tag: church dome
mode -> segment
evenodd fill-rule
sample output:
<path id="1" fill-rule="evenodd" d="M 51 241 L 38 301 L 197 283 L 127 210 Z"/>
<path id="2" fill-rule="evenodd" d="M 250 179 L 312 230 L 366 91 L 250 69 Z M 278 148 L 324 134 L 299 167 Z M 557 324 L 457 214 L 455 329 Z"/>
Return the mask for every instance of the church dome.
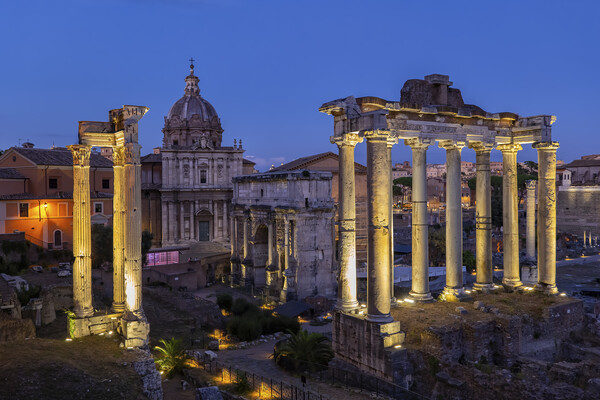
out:
<path id="1" fill-rule="evenodd" d="M 211 121 L 214 117 L 218 117 L 217 113 L 212 105 L 200 95 L 200 90 L 198 84 L 199 78 L 194 75 L 194 67 L 193 63 L 190 67 L 190 75 L 185 78 L 186 86 L 184 96 L 177 101 L 171 108 L 166 118 L 171 119 L 176 116 L 181 120 L 190 120 L 194 115 L 198 115 L 201 120 L 206 121 Z"/>

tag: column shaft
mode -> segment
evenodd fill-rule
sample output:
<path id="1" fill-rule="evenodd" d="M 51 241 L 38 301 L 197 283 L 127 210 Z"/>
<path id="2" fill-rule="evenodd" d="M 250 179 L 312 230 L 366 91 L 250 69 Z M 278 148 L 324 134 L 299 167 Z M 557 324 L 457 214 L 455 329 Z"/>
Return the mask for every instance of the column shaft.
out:
<path id="1" fill-rule="evenodd" d="M 141 248 L 141 180 L 140 145 L 136 143 L 129 143 L 125 145 L 125 158 L 124 173 L 125 181 L 124 202 L 125 206 L 124 219 L 125 242 L 124 247 L 125 269 L 125 289 L 127 310 L 131 312 L 138 318 L 145 319 L 142 306 L 142 271 Z"/>
<path id="2" fill-rule="evenodd" d="M 538 152 L 538 255 L 538 283 L 536 288 L 549 294 L 556 294 L 558 291 L 556 285 L 556 167 L 556 151 L 558 147 L 558 142 L 541 142 L 534 145 Z"/>
<path id="3" fill-rule="evenodd" d="M 461 151 L 463 144 L 459 142 L 446 142 L 439 145 L 446 149 L 446 248 L 446 285 L 443 295 L 446 300 L 458 300 L 464 296 L 462 265 L 462 236 L 463 232 L 462 228 L 461 185 Z"/>
<path id="4" fill-rule="evenodd" d="M 184 213 L 184 201 L 180 199 L 179 202 L 180 215 L 179 216 L 180 240 L 184 240 L 185 238 L 185 227 L 184 220 L 185 222 Z"/>
<path id="5" fill-rule="evenodd" d="M 519 253 L 518 216 L 518 198 L 517 175 L 517 151 L 522 149 L 521 145 L 517 144 L 505 144 L 497 147 L 502 151 L 503 157 L 503 243 L 504 271 L 503 284 L 507 290 L 512 290 L 522 285 L 520 278 Z"/>
<path id="6" fill-rule="evenodd" d="M 413 167 L 412 179 L 412 285 L 410 293 L 410 297 L 417 301 L 429 301 L 433 300 L 429 288 L 429 268 L 428 235 L 427 195 L 426 152 L 431 142 L 417 139 L 405 140 L 405 144 L 411 146 L 412 152 L 412 169 Z"/>
<path id="7" fill-rule="evenodd" d="M 390 300 L 392 306 L 396 302 L 394 286 L 394 247 L 393 208 L 393 189 L 392 164 L 392 146 L 397 143 L 397 138 L 389 137 L 387 144 L 387 162 L 389 166 L 388 171 L 389 175 L 388 179 L 390 187 L 388 204 L 389 214 L 389 230 L 390 252 Z"/>
<path id="8" fill-rule="evenodd" d="M 113 301 L 112 308 L 114 312 L 123 312 L 125 309 L 125 300 L 124 249 L 125 229 L 124 225 L 125 199 L 124 158 L 124 149 L 121 147 L 113 149 L 113 170 L 114 174 L 113 197 Z"/>
<path id="9" fill-rule="evenodd" d="M 195 240 L 195 214 L 194 201 L 190 201 L 189 204 L 190 211 L 189 216 L 189 233 L 190 231 L 189 238 L 191 240 Z"/>
<path id="10" fill-rule="evenodd" d="M 350 133 L 337 137 L 332 137 L 331 142 L 337 144 L 339 149 L 339 202 L 338 206 L 339 252 L 339 269 L 337 309 L 343 311 L 350 311 L 358 308 L 356 274 L 356 230 L 355 189 L 355 173 L 354 150 L 356 144 L 363 140 L 356 134 Z"/>
<path id="11" fill-rule="evenodd" d="M 367 284 L 367 317 L 370 321 L 385 323 L 393 320 L 390 314 L 390 274 L 389 205 L 391 185 L 389 179 L 391 166 L 388 162 L 387 151 L 388 131 L 371 131 L 364 134 L 367 140 L 367 174 L 368 214 L 368 261 Z"/>
<path id="12" fill-rule="evenodd" d="M 91 250 L 91 213 L 89 175 L 89 160 L 91 150 L 90 146 L 80 145 L 67 146 L 71 150 L 73 157 L 73 177 L 74 181 L 73 200 L 73 252 L 75 259 L 73 265 L 73 290 L 74 312 L 79 319 L 93 315 L 92 297 Z"/>
<path id="13" fill-rule="evenodd" d="M 474 285 L 474 289 L 482 291 L 488 291 L 493 289 L 492 241 L 491 200 L 491 185 L 490 154 L 492 146 L 482 144 L 478 144 L 472 147 L 476 150 L 476 281 Z"/>
<path id="14" fill-rule="evenodd" d="M 536 248 L 535 244 L 536 240 L 536 232 L 535 228 L 536 218 L 536 198 L 537 180 L 530 180 L 526 182 L 527 194 L 526 202 L 527 202 L 526 237 L 526 244 L 527 258 L 534 261 L 536 258 Z"/>

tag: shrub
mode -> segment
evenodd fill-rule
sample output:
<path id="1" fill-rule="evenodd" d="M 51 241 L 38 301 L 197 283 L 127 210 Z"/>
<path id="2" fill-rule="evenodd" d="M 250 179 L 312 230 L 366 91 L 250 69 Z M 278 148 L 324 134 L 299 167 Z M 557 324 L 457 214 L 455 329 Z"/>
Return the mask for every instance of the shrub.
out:
<path id="1" fill-rule="evenodd" d="M 41 292 L 41 286 L 35 286 L 31 285 L 30 284 L 29 289 L 24 289 L 22 286 L 18 291 L 17 289 L 17 294 L 19 301 L 23 307 L 24 306 L 27 305 L 32 298 L 38 298 Z"/>
<path id="2" fill-rule="evenodd" d="M 256 339 L 261 336 L 262 330 L 262 326 L 260 321 L 256 319 L 251 316 L 244 316 L 241 320 L 237 329 L 237 335 L 241 341 L 251 341 Z"/>
<path id="3" fill-rule="evenodd" d="M 172 337 L 170 340 L 160 339 L 162 346 L 155 346 L 155 349 L 160 353 L 155 362 L 161 371 L 164 371 L 166 377 L 170 378 L 175 374 L 181 374 L 184 366 L 189 358 L 185 352 L 181 339 L 176 339 Z"/>
<path id="4" fill-rule="evenodd" d="M 275 360 L 278 365 L 295 372 L 312 371 L 310 372 L 326 369 L 329 362 L 334 356 L 329 342 L 324 335 L 316 333 L 309 333 L 305 330 L 300 330 L 297 334 L 293 334 L 287 342 L 275 349 Z"/>
<path id="5" fill-rule="evenodd" d="M 219 308 L 227 311 L 231 311 L 232 306 L 233 302 L 233 299 L 231 295 L 227 293 L 221 293 L 217 294 L 217 301 L 216 301 Z"/>
<path id="6" fill-rule="evenodd" d="M 252 309 L 254 309 L 258 310 L 258 307 L 257 307 L 246 300 L 242 298 L 237 298 L 233 303 L 231 309 L 232 313 L 235 315 L 240 316 L 244 314 Z"/>

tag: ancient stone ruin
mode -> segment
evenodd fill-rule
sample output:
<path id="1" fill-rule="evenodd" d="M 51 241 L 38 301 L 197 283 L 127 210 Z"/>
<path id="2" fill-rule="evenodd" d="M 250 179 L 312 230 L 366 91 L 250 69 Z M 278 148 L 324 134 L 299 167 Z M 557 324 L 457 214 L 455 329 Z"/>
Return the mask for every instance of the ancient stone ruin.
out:
<path id="1" fill-rule="evenodd" d="M 398 371 L 398 353 L 405 339 L 400 322 L 394 319 L 390 308 L 397 302 L 393 297 L 393 253 L 391 149 L 400 140 L 412 148 L 412 288 L 408 300 L 412 304 L 433 301 L 429 286 L 426 156 L 428 147 L 435 144 L 446 150 L 446 284 L 439 300 L 460 301 L 468 299 L 469 295 L 463 286 L 462 257 L 461 152 L 464 147 L 474 149 L 476 156 L 476 280 L 474 290 L 486 293 L 499 289 L 493 282 L 491 214 L 490 153 L 493 149 L 501 150 L 503 158 L 503 213 L 504 271 L 503 286 L 507 292 L 518 292 L 523 284 L 520 278 L 518 231 L 517 154 L 523 145 L 531 145 L 538 151 L 539 177 L 537 190 L 538 204 L 537 256 L 538 270 L 536 290 L 549 295 L 557 294 L 556 279 L 556 206 L 555 179 L 557 142 L 552 140 L 551 129 L 556 117 L 549 115 L 522 117 L 511 112 L 489 113 L 474 105 L 464 104 L 460 90 L 452 88 L 448 76 L 435 74 L 407 81 L 401 91 L 400 101 L 389 101 L 376 97 L 348 97 L 323 104 L 318 111 L 334 116 L 334 134 L 330 140 L 339 146 L 339 228 L 340 270 L 337 309 L 334 317 L 333 336 L 334 350 L 338 358 L 363 370 L 393 380 Z M 367 144 L 368 238 L 367 289 L 366 310 L 358 306 L 356 282 L 354 148 L 363 141 Z M 531 223 L 527 234 L 529 255 L 535 243 Z"/>
<path id="2" fill-rule="evenodd" d="M 149 328 L 142 306 L 141 214 L 141 181 L 140 146 L 138 142 L 138 122 L 147 111 L 147 106 L 125 106 L 120 109 L 109 110 L 109 122 L 98 122 L 80 121 L 79 126 L 79 144 L 68 146 L 73 155 L 73 175 L 74 179 L 73 200 L 73 251 L 75 259 L 73 266 L 73 289 L 74 315 L 69 318 L 69 334 L 75 338 L 115 330 L 123 336 L 127 347 L 142 347 L 147 345 Z M 113 206 L 113 296 L 112 313 L 106 314 L 95 313 L 92 303 L 90 190 L 89 163 L 91 150 L 93 146 L 113 148 L 114 189 Z"/>

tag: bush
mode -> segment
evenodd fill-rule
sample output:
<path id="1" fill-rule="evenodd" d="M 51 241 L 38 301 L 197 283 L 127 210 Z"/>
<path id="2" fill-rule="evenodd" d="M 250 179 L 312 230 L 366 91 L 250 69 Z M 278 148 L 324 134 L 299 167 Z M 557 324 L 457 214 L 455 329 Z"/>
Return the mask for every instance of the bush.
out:
<path id="1" fill-rule="evenodd" d="M 175 374 L 181 374 L 186 363 L 189 358 L 185 352 L 181 339 L 170 338 L 170 340 L 160 339 L 161 346 L 155 346 L 155 348 L 159 353 L 155 361 L 161 371 L 164 371 L 167 378 L 171 378 Z"/>
<path id="2" fill-rule="evenodd" d="M 21 304 L 21 306 L 26 306 L 32 298 L 38 298 L 41 292 L 41 286 L 35 286 L 31 285 L 30 284 L 29 289 L 24 289 L 22 286 L 18 291 L 17 289 L 17 294 L 19 301 Z"/>
<path id="3" fill-rule="evenodd" d="M 231 295 L 227 293 L 220 293 L 218 294 L 217 295 L 217 304 L 219 308 L 227 311 L 231 311 L 232 306 L 233 302 L 233 299 Z"/>
<path id="4" fill-rule="evenodd" d="M 237 298 L 233 303 L 231 309 L 232 313 L 235 315 L 240 316 L 251 310 L 258 310 L 258 307 L 257 307 L 246 300 L 242 298 Z"/>
<path id="5" fill-rule="evenodd" d="M 280 366 L 286 369 L 296 372 L 310 371 L 313 372 L 326 369 L 329 362 L 334 356 L 330 343 L 324 335 L 317 333 L 309 333 L 305 330 L 301 330 L 297 334 L 293 334 L 289 340 L 275 349 L 275 362 Z"/>

